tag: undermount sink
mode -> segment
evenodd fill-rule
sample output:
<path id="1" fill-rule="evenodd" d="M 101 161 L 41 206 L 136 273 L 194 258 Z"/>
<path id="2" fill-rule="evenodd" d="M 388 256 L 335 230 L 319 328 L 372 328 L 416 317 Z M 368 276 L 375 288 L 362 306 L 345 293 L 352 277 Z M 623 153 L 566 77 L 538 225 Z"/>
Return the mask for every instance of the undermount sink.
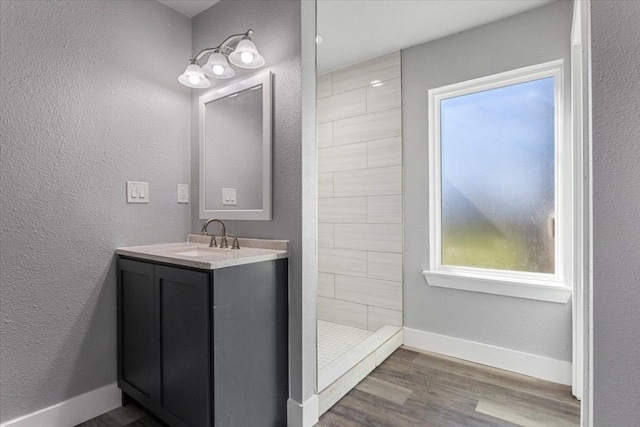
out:
<path id="1" fill-rule="evenodd" d="M 119 248 L 115 251 L 119 255 L 127 256 L 170 264 L 210 270 L 232 266 L 288 257 L 288 241 L 239 238 L 240 249 L 222 248 L 209 247 L 210 237 L 199 235 L 189 235 L 187 242 L 153 245 Z"/>
<path id="2" fill-rule="evenodd" d="M 177 252 L 173 252 L 178 255 L 197 257 L 198 256 L 208 255 L 211 255 L 212 251 L 207 249 L 202 249 L 194 248 L 194 249 L 182 252 L 182 251 Z"/>
<path id="3" fill-rule="evenodd" d="M 195 247 L 190 247 L 177 249 L 173 249 L 166 251 L 178 255 L 191 257 L 212 256 L 228 254 L 231 249 L 225 249 L 202 247 L 197 247 L 193 246 Z"/>

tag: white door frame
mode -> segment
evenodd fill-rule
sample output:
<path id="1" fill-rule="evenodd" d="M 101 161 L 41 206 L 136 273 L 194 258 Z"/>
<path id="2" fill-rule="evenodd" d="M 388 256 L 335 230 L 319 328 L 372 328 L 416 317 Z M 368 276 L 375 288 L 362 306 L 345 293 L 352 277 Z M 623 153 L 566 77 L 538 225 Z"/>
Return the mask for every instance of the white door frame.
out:
<path id="1" fill-rule="evenodd" d="M 575 187 L 575 225 L 576 229 L 574 287 L 572 313 L 572 341 L 573 355 L 572 390 L 574 395 L 582 401 L 581 426 L 592 426 L 590 391 L 590 381 L 592 366 L 590 358 L 591 347 L 590 278 L 591 227 L 590 215 L 591 169 L 590 155 L 591 145 L 590 55 L 590 0 L 574 0 L 574 11 L 571 38 L 572 137 L 574 142 Z"/>

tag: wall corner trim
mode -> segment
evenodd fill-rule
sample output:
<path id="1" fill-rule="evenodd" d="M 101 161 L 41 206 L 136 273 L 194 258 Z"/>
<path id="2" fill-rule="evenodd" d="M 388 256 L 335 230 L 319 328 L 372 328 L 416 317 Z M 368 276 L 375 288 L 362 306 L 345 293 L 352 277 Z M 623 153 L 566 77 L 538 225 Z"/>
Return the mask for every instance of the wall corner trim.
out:
<path id="1" fill-rule="evenodd" d="M 433 352 L 522 374 L 549 381 L 566 385 L 571 385 L 572 364 L 569 362 L 495 346 L 466 340 L 405 327 L 404 332 L 404 345 L 425 351 Z"/>
<path id="2" fill-rule="evenodd" d="M 287 404 L 287 427 L 311 427 L 319 421 L 319 402 L 317 394 L 314 394 L 302 404 L 293 399 L 289 398 Z"/>
<path id="3" fill-rule="evenodd" d="M 116 383 L 108 385 L 72 398 L 57 404 L 17 418 L 1 423 L 0 427 L 29 427 L 56 426 L 64 427 L 69 426 L 74 426 L 96 417 L 121 406 L 121 393 Z"/>

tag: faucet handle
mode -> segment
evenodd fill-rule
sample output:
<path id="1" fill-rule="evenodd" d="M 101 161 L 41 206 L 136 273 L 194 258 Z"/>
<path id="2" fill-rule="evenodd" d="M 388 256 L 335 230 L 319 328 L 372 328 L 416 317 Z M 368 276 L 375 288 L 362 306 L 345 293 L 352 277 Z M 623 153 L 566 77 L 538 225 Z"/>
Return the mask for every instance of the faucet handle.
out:
<path id="1" fill-rule="evenodd" d="M 233 238 L 231 250 L 236 250 L 240 249 L 240 248 L 237 235 L 229 235 L 227 236 Z"/>
<path id="2" fill-rule="evenodd" d="M 212 233 L 210 242 L 209 247 L 218 247 L 215 235 L 214 236 Z"/>
<path id="3" fill-rule="evenodd" d="M 228 248 L 227 239 L 227 235 L 226 233 L 222 235 L 221 239 L 220 248 L 223 249 Z"/>

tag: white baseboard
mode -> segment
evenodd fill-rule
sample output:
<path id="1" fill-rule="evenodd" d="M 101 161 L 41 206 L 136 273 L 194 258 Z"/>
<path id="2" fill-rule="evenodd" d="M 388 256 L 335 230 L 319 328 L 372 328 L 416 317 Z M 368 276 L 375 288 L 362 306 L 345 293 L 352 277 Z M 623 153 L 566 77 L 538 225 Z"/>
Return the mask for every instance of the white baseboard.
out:
<path id="1" fill-rule="evenodd" d="M 289 398 L 287 404 L 287 427 L 311 427 L 317 423 L 319 419 L 318 399 L 318 395 L 314 394 L 306 401 L 302 404 L 293 399 Z"/>
<path id="2" fill-rule="evenodd" d="M 558 360 L 495 346 L 404 327 L 404 344 L 418 349 L 437 353 L 506 370 L 566 385 L 571 385 L 572 366 L 571 362 Z"/>
<path id="3" fill-rule="evenodd" d="M 41 427 L 46 426 L 67 427 L 71 427 L 84 422 L 107 412 L 121 406 L 121 393 L 116 383 L 114 383 L 86 393 L 49 407 L 2 423 L 0 427 Z"/>

